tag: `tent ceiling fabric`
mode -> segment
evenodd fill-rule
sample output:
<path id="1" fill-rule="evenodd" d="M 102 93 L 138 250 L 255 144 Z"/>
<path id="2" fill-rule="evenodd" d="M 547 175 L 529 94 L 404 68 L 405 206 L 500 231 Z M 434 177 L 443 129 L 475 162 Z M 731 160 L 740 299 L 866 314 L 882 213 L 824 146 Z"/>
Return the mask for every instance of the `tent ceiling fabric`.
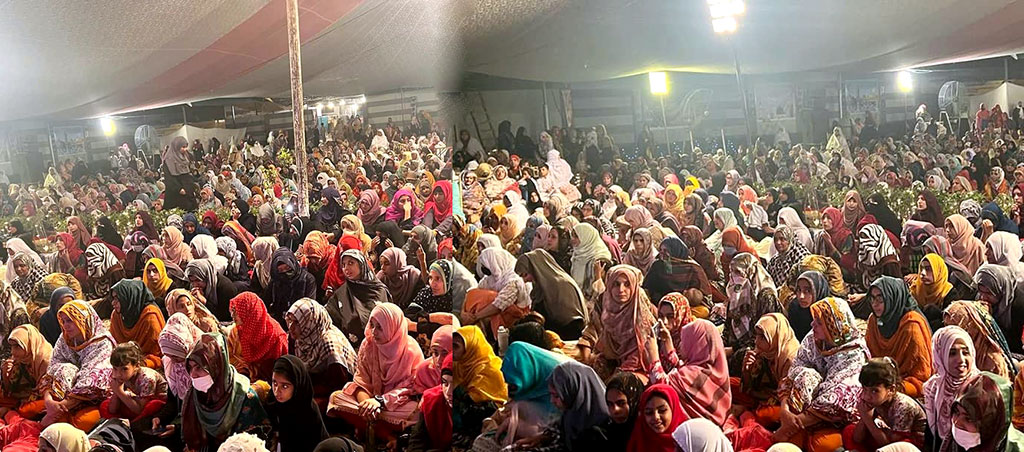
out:
<path id="1" fill-rule="evenodd" d="M 156 2 L 113 0 L 100 3 L 71 0 L 11 0 L 0 5 L 0 87 L 0 121 L 35 117 L 84 118 L 222 97 L 290 97 L 285 0 L 163 0 Z M 404 86 L 435 86 L 444 72 L 459 68 L 450 62 L 458 51 L 457 18 L 450 14 L 449 0 L 299 0 L 303 65 L 304 93 L 308 96 L 346 95 L 388 90 Z"/>
<path id="2" fill-rule="evenodd" d="M 562 82 L 605 80 L 658 69 L 708 73 L 732 73 L 732 47 L 736 48 L 745 74 L 773 74 L 806 71 L 884 71 L 1017 53 L 1024 49 L 1024 31 L 1017 19 L 1024 16 L 1024 3 L 1010 0 L 827 0 L 749 1 L 737 35 L 717 36 L 711 30 L 705 0 L 299 0 L 305 95 L 310 96 L 347 95 L 385 91 L 402 87 L 452 87 L 463 70 L 508 78 Z M 289 83 L 284 0 L 186 0 L 85 2 L 77 0 L 0 0 L 0 7 L 0 121 L 36 117 L 83 118 L 222 97 L 289 97 Z"/>
<path id="3" fill-rule="evenodd" d="M 805 0 L 771 1 L 746 0 L 747 11 L 739 20 L 739 31 L 731 37 L 713 34 L 705 0 L 476 0 L 477 8 L 470 17 L 466 41 L 466 70 L 490 75 L 537 80 L 572 82 L 601 80 L 657 70 L 674 70 L 705 73 L 732 73 L 734 69 L 731 40 L 735 42 L 743 72 L 760 74 L 843 69 L 862 71 L 882 71 L 1016 53 L 1024 47 L 1024 28 L 1019 26 L 1019 18 L 1024 17 L 1024 3 L 1010 0 Z M 493 8 L 500 8 L 500 17 L 494 17 Z"/>

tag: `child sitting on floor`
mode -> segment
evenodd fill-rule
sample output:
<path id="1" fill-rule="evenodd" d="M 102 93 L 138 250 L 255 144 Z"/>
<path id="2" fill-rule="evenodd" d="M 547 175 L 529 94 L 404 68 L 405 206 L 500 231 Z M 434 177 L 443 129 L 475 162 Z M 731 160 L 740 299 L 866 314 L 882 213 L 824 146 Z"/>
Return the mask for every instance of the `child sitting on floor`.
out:
<path id="1" fill-rule="evenodd" d="M 846 427 L 843 432 L 844 448 L 853 451 L 872 451 L 895 442 L 905 441 L 922 448 L 927 420 L 923 409 L 917 401 L 897 389 L 902 387 L 902 380 L 896 363 L 891 357 L 871 358 L 862 368 L 859 378 L 862 388 L 857 407 L 860 414 L 860 421 Z"/>
<path id="2" fill-rule="evenodd" d="M 151 422 L 145 422 L 159 411 L 166 402 L 168 386 L 160 372 L 144 366 L 145 356 L 137 344 L 133 342 L 128 342 L 119 345 L 112 351 L 110 361 L 113 368 L 110 383 L 111 397 L 103 402 L 99 408 L 102 418 L 123 418 L 131 420 L 132 424 L 148 428 Z"/>

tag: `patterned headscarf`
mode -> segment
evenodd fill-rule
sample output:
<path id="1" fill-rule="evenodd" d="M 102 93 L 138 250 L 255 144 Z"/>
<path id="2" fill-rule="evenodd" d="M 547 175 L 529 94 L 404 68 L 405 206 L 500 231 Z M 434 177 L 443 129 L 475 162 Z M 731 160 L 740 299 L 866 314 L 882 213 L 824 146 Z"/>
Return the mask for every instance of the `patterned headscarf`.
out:
<path id="1" fill-rule="evenodd" d="M 857 337 L 857 332 L 852 315 L 844 300 L 832 297 L 827 297 L 812 304 L 810 310 L 813 321 L 818 323 L 826 332 L 827 337 L 823 340 L 815 340 L 819 352 L 824 356 L 829 356 L 852 347 L 852 343 Z"/>
<path id="2" fill-rule="evenodd" d="M 332 364 L 340 364 L 352 375 L 356 373 L 357 356 L 356 352 L 346 337 L 333 323 L 325 307 L 309 298 L 302 298 L 295 302 L 289 309 L 286 315 L 289 333 L 295 344 L 295 353 L 307 366 L 312 372 L 320 372 Z"/>

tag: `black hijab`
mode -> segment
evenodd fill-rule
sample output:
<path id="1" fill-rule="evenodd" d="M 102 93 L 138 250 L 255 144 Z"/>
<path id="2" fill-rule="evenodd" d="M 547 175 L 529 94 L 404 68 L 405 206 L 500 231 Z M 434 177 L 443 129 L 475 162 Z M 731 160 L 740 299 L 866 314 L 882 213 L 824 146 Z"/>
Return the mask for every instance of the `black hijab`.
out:
<path id="1" fill-rule="evenodd" d="M 275 251 L 272 256 L 270 269 L 271 281 L 268 288 L 270 297 L 268 301 L 268 312 L 284 325 L 284 315 L 292 303 L 306 294 L 310 293 L 308 284 L 315 286 L 316 282 L 314 277 L 305 269 L 301 267 L 294 253 L 288 248 L 282 246 Z M 281 273 L 278 268 L 280 264 L 285 264 L 290 270 Z"/>
<path id="2" fill-rule="evenodd" d="M 282 450 L 307 451 L 314 450 L 320 442 L 329 437 L 318 406 L 313 399 L 313 385 L 306 364 L 296 356 L 289 354 L 276 359 L 273 368 L 273 373 L 282 375 L 292 383 L 293 390 L 292 397 L 286 402 L 278 402 L 275 397 L 270 397 L 270 401 L 267 405 L 267 412 L 272 423 L 279 434 Z"/>
<path id="3" fill-rule="evenodd" d="M 624 394 L 628 402 L 630 415 L 626 423 L 618 424 L 609 419 L 605 426 L 607 438 L 611 442 L 609 450 L 625 450 L 637 417 L 639 413 L 639 402 L 645 386 L 642 380 L 634 374 L 629 372 L 619 372 L 610 379 L 606 386 L 606 392 L 614 389 Z"/>
<path id="4" fill-rule="evenodd" d="M 878 224 L 888 231 L 899 237 L 902 232 L 902 223 L 889 206 L 884 196 L 880 193 L 874 193 L 865 200 L 865 210 L 876 218 Z"/>
<path id="5" fill-rule="evenodd" d="M 96 235 L 105 243 L 119 247 L 123 246 L 124 238 L 118 233 L 111 220 L 108 217 L 104 216 L 98 219 L 96 225 Z"/>

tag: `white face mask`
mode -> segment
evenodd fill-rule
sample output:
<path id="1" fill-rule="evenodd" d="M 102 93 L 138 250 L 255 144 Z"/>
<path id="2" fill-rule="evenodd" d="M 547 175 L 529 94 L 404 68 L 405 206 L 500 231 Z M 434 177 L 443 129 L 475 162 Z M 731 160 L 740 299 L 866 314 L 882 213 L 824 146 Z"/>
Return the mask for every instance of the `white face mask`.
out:
<path id="1" fill-rule="evenodd" d="M 202 377 L 196 378 L 192 378 L 192 382 L 195 389 L 201 392 L 206 393 L 212 386 L 214 382 L 210 374 Z"/>
<path id="2" fill-rule="evenodd" d="M 952 430 L 952 435 L 956 443 L 966 449 L 970 449 L 980 445 L 981 441 L 980 433 L 973 433 L 960 429 L 953 425 Z"/>

